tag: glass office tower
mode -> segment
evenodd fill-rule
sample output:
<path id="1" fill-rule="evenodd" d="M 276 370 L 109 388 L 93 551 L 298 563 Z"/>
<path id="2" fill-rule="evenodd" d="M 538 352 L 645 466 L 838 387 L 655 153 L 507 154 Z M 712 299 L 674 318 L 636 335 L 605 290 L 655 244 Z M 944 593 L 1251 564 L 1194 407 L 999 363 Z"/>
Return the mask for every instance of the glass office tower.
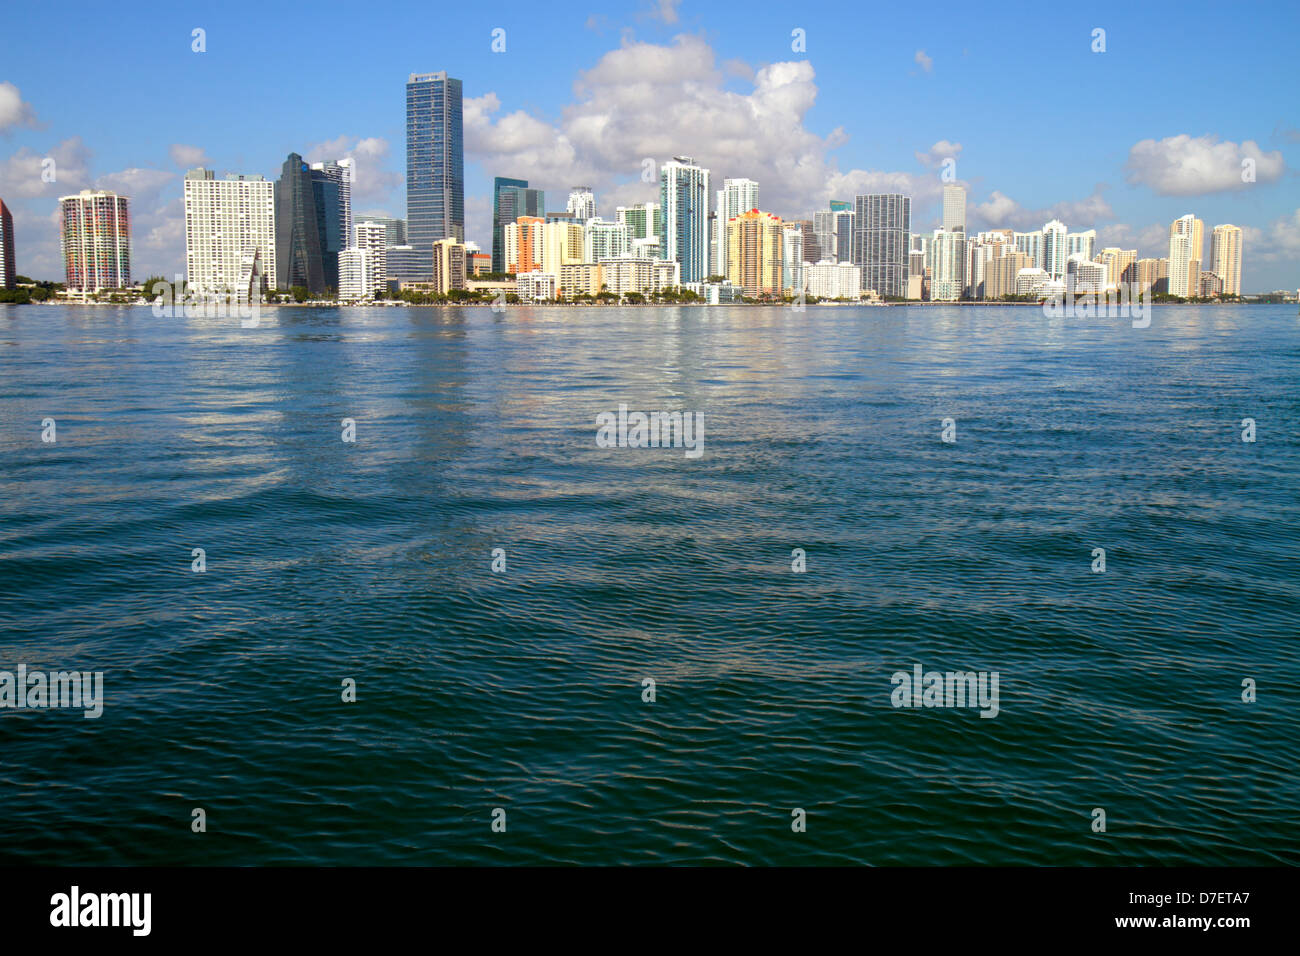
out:
<path id="1" fill-rule="evenodd" d="M 433 243 L 442 237 L 464 241 L 464 177 L 462 83 L 443 72 L 410 75 L 406 87 L 407 183 L 407 242 L 418 250 L 429 253 L 429 272 L 431 276 Z"/>

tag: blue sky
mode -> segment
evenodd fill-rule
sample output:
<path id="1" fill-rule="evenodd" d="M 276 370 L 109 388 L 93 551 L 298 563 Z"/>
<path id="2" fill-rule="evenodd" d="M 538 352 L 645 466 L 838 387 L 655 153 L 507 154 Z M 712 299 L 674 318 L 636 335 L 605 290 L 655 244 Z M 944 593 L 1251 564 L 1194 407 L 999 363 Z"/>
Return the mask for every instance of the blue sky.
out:
<path id="1" fill-rule="evenodd" d="M 56 196 L 94 184 L 132 195 L 137 276 L 183 268 L 180 177 L 189 164 L 274 176 L 289 150 L 317 158 L 354 154 L 360 169 L 356 210 L 404 215 L 404 83 L 409 72 L 447 70 L 464 81 L 466 101 L 467 236 L 487 248 L 491 176 L 517 176 L 548 189 L 548 206 L 562 206 L 569 185 L 592 184 L 602 212 L 655 193 L 640 177 L 643 162 L 688 152 L 723 176 L 757 178 L 763 208 L 793 218 L 859 191 L 902 190 L 915 196 L 914 229 L 935 226 L 942 159 L 955 159 L 957 178 L 968 185 L 971 226 L 1029 228 L 1056 214 L 1072 229 L 1096 227 L 1101 242 L 1164 255 L 1168 223 L 1186 212 L 1246 229 L 1244 284 L 1248 292 L 1300 285 L 1300 115 L 1293 38 L 1300 26 L 1300 4 L 1091 4 L 1067 10 L 1044 4 L 811 5 L 642 1 L 562 8 L 532 4 L 331 3 L 238 5 L 137 3 L 112 7 L 78 3 L 12 5 L 0 41 L 0 196 L 15 210 L 19 272 L 62 279 L 54 217 Z M 1256 160 L 1256 182 L 1240 182 L 1241 158 Z M 41 182 L 40 161 L 55 158 L 58 181 Z M 206 30 L 206 53 L 191 51 L 194 28 Z M 495 28 L 505 29 L 506 52 L 491 51 Z M 806 53 L 791 50 L 795 29 L 806 32 Z M 1093 52 L 1095 28 L 1105 29 L 1105 52 Z"/>

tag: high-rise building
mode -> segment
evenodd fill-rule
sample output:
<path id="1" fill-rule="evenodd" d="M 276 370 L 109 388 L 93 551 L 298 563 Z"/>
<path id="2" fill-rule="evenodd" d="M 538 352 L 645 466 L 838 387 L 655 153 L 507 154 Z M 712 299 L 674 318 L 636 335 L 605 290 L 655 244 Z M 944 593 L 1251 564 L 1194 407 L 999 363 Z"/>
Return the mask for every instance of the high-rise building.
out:
<path id="1" fill-rule="evenodd" d="M 82 190 L 79 194 L 60 197 L 61 241 L 65 267 L 67 289 L 92 294 L 103 289 L 127 288 L 131 285 L 130 270 L 131 248 L 128 198 L 109 191 Z"/>
<path id="2" fill-rule="evenodd" d="M 1241 291 L 1242 247 L 1242 229 L 1229 223 L 1213 227 L 1211 253 L 1211 270 L 1222 283 L 1221 293 L 1226 296 L 1239 296 Z"/>
<path id="3" fill-rule="evenodd" d="M 1107 283 L 1107 269 L 1104 264 L 1086 259 L 1081 252 L 1068 256 L 1066 270 L 1066 291 L 1077 294 L 1098 294 L 1104 291 Z"/>
<path id="4" fill-rule="evenodd" d="M 1031 232 L 1013 232 L 1013 239 L 1016 250 L 1026 254 L 1031 260 L 1031 268 L 1043 269 L 1043 231 L 1033 231 Z"/>
<path id="5" fill-rule="evenodd" d="M 584 261 L 584 230 L 580 223 L 569 221 L 545 222 L 542 229 L 541 253 L 539 267 L 543 271 L 558 277 L 561 265 L 580 263 Z"/>
<path id="6" fill-rule="evenodd" d="M 387 230 L 383 224 L 365 219 L 354 227 L 354 247 L 364 250 L 369 253 L 369 270 L 367 292 L 367 297 L 371 298 L 384 290 L 388 282 L 387 239 Z"/>
<path id="7" fill-rule="evenodd" d="M 233 175 L 221 180 L 216 179 L 213 171 L 199 167 L 186 173 L 183 185 L 184 194 L 187 280 L 189 288 L 202 295 L 248 292 L 248 276 L 244 267 L 247 255 L 256 254 L 267 286 L 275 289 L 278 277 L 275 195 L 274 183 L 257 175 Z"/>
<path id="8" fill-rule="evenodd" d="M 448 237 L 464 241 L 464 159 L 462 82 L 443 72 L 410 75 L 406 87 L 407 184 L 407 228 L 409 244 L 430 253 L 436 240 Z"/>
<path id="9" fill-rule="evenodd" d="M 586 220 L 583 227 L 583 263 L 597 263 L 603 259 L 620 257 L 628 254 L 630 247 L 630 229 L 626 223 L 608 221 L 597 217 Z"/>
<path id="10" fill-rule="evenodd" d="M 574 220 L 581 223 L 596 217 L 596 203 L 594 194 L 589 186 L 576 186 L 571 188 L 566 209 L 573 216 Z"/>
<path id="11" fill-rule="evenodd" d="M 967 196 L 965 188 L 958 184 L 945 184 L 943 188 L 942 207 L 942 229 L 946 232 L 966 232 L 966 202 Z"/>
<path id="12" fill-rule="evenodd" d="M 276 282 L 279 288 L 305 287 L 311 296 L 324 295 L 326 288 L 320 219 L 318 215 L 310 167 L 298 153 L 290 153 L 282 167 L 281 175 L 275 184 L 276 260 L 279 271 Z"/>
<path id="13" fill-rule="evenodd" d="M 785 292 L 797 294 L 804 288 L 803 267 L 804 260 L 803 247 L 803 229 L 800 223 L 786 222 L 782 230 L 782 286 Z"/>
<path id="14" fill-rule="evenodd" d="M 1063 222 L 1054 219 L 1045 224 L 1042 230 L 1042 267 L 1053 280 L 1064 280 L 1068 255 L 1067 250 L 1067 228 Z"/>
<path id="15" fill-rule="evenodd" d="M 838 262 L 854 262 L 854 244 L 856 237 L 856 213 L 849 209 L 838 209 L 833 211 L 834 218 L 835 250 L 835 257 Z"/>
<path id="16" fill-rule="evenodd" d="M 1137 259 L 1137 249 L 1126 250 L 1115 247 L 1106 247 L 1096 256 L 1095 260 L 1107 268 L 1106 287 L 1117 288 L 1121 285 L 1130 285 L 1137 281 L 1135 266 Z"/>
<path id="17" fill-rule="evenodd" d="M 1174 221 L 1170 226 L 1168 287 L 1170 295 L 1182 297 L 1198 297 L 1200 290 L 1199 275 L 1203 249 L 1203 222 L 1191 214 L 1187 214 Z"/>
<path id="18" fill-rule="evenodd" d="M 361 215 L 361 216 L 350 216 L 350 222 L 367 221 L 385 226 L 387 245 L 392 246 L 406 245 L 406 223 L 403 219 L 380 216 Z M 352 236 L 353 232 L 350 227 L 345 236 Z"/>
<path id="19" fill-rule="evenodd" d="M 1066 250 L 1067 260 L 1070 256 L 1079 255 L 1090 262 L 1095 258 L 1096 234 L 1095 229 L 1074 233 L 1068 233 L 1066 239 Z"/>
<path id="20" fill-rule="evenodd" d="M 504 229 L 507 224 L 516 222 L 522 216 L 545 219 L 545 190 L 529 188 L 526 180 L 495 177 L 494 183 L 492 258 L 492 272 L 503 273 L 508 271 L 504 242 Z"/>
<path id="21" fill-rule="evenodd" d="M 985 300 L 999 300 L 1006 296 L 1016 294 L 1016 279 L 1021 270 L 1033 268 L 1033 260 L 1029 255 L 1018 251 L 1009 251 L 1007 255 L 991 260 L 986 264 L 982 296 Z"/>
<path id="22" fill-rule="evenodd" d="M 504 225 L 503 235 L 504 272 L 518 274 L 534 272 L 541 269 L 545 222 L 541 217 L 521 216 L 515 221 Z"/>
<path id="23" fill-rule="evenodd" d="M 16 267 L 14 234 L 12 214 L 6 204 L 0 199 L 0 289 L 13 289 L 16 284 Z"/>
<path id="24" fill-rule="evenodd" d="M 817 244 L 814 229 L 814 225 L 812 219 L 801 219 L 797 220 L 787 220 L 787 225 L 797 227 L 801 234 L 801 262 L 811 262 L 818 261 L 820 250 Z"/>
<path id="25" fill-rule="evenodd" d="M 838 248 L 836 232 L 836 211 L 828 209 L 815 211 L 813 215 L 813 229 L 819 259 L 809 261 L 836 261 Z"/>
<path id="26" fill-rule="evenodd" d="M 395 282 L 401 284 L 429 281 L 431 273 L 431 251 L 428 255 L 408 244 L 401 245 L 385 245 L 384 250 L 384 264 L 386 285 Z"/>
<path id="27" fill-rule="evenodd" d="M 899 194 L 867 194 L 857 196 L 855 202 L 857 239 L 854 250 L 858 265 L 862 266 L 862 284 L 865 289 L 873 290 L 882 297 L 902 299 L 907 293 L 908 252 L 910 248 L 910 197 Z"/>
<path id="28" fill-rule="evenodd" d="M 354 178 L 353 161 L 350 157 L 338 160 L 311 164 L 310 171 L 326 288 L 338 289 L 338 254 L 347 247 L 352 233 L 351 189 Z"/>
<path id="29" fill-rule="evenodd" d="M 1165 258 L 1145 258 L 1137 260 L 1135 264 L 1135 280 L 1140 294 L 1147 294 L 1152 295 L 1168 293 L 1169 260 Z"/>
<path id="30" fill-rule="evenodd" d="M 728 225 L 727 279 L 751 298 L 781 296 L 783 289 L 783 230 L 780 218 L 755 209 L 733 218 Z"/>
<path id="31" fill-rule="evenodd" d="M 963 232 L 938 229 L 932 233 L 932 266 L 931 301 L 957 301 L 961 299 L 965 283 L 965 238 Z"/>
<path id="32" fill-rule="evenodd" d="M 438 294 L 444 295 L 453 290 L 464 290 L 466 286 L 466 245 L 456 240 L 448 238 L 435 242 L 432 255 L 432 284 Z"/>
<path id="33" fill-rule="evenodd" d="M 631 239 L 634 243 L 638 240 L 653 240 L 656 244 L 660 242 L 663 232 L 662 209 L 657 203 L 644 203 L 626 207 L 617 207 L 616 213 L 618 222 L 628 225 Z"/>
<path id="34" fill-rule="evenodd" d="M 710 263 L 708 221 L 710 192 L 710 171 L 696 163 L 692 157 L 678 156 L 660 167 L 660 202 L 663 225 L 661 244 L 661 258 L 681 263 L 680 282 L 701 282 L 707 278 Z"/>
<path id="35" fill-rule="evenodd" d="M 712 274 L 723 274 L 727 271 L 730 245 L 727 232 L 729 223 L 738 216 L 755 209 L 759 208 L 759 185 L 756 181 L 745 178 L 724 179 L 722 188 L 716 192 L 715 241 L 715 253 L 714 264 L 710 270 Z"/>

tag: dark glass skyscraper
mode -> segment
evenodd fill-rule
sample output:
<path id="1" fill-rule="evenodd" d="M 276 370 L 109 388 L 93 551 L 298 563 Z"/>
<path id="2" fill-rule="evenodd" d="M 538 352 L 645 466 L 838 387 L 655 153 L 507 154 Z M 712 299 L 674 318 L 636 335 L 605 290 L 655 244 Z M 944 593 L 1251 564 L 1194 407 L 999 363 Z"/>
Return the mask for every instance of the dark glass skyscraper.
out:
<path id="1" fill-rule="evenodd" d="M 528 188 L 528 181 L 499 177 L 495 177 L 494 183 L 492 254 L 492 271 L 499 273 L 506 271 L 504 244 L 504 227 L 521 216 L 545 217 L 545 199 L 543 190 Z"/>
<path id="2" fill-rule="evenodd" d="M 857 196 L 855 201 L 856 239 L 853 246 L 853 262 L 862 267 L 862 289 L 873 289 L 881 296 L 903 298 L 906 294 L 910 240 L 910 197 L 899 194 L 870 194 Z"/>
<path id="3" fill-rule="evenodd" d="M 341 215 L 340 183 L 320 170 L 311 170 L 311 177 L 325 284 L 328 288 L 338 289 L 339 266 L 339 252 L 347 245 L 343 236 L 344 227 Z"/>
<path id="4" fill-rule="evenodd" d="M 0 200 L 0 289 L 9 289 L 14 287 L 16 283 L 16 276 L 13 222 L 11 212 L 2 200 Z"/>
<path id="5" fill-rule="evenodd" d="M 291 153 L 283 164 L 281 177 L 275 185 L 277 287 L 281 290 L 303 285 L 313 296 L 325 294 L 326 282 L 321 243 L 321 227 L 310 168 L 299 154 Z"/>
<path id="6" fill-rule="evenodd" d="M 422 252 L 429 251 L 429 269 L 432 274 L 432 248 L 435 241 L 446 237 L 464 241 L 464 176 L 462 82 L 444 73 L 411 74 L 406 85 L 407 187 L 407 237 L 409 244 Z"/>

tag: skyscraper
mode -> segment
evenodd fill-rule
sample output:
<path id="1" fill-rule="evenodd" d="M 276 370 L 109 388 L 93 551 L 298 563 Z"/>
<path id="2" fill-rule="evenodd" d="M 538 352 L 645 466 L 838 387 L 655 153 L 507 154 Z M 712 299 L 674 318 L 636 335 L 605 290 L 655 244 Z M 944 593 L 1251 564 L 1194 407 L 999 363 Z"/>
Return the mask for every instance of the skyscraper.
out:
<path id="1" fill-rule="evenodd" d="M 1066 256 L 1079 255 L 1086 260 L 1091 261 L 1095 259 L 1096 233 L 1095 229 L 1081 232 L 1068 233 L 1066 239 Z"/>
<path id="2" fill-rule="evenodd" d="M 659 242 L 663 229 L 662 208 L 656 203 L 643 203 L 627 207 L 617 207 L 617 218 L 620 223 L 625 223 L 629 228 L 630 238 L 633 242 L 640 240 Z"/>
<path id="3" fill-rule="evenodd" d="M 727 278 L 735 286 L 743 289 L 745 295 L 751 297 L 781 296 L 783 286 L 783 227 L 779 217 L 753 209 L 734 218 L 729 224 L 728 237 Z"/>
<path id="4" fill-rule="evenodd" d="M 16 270 L 14 236 L 12 214 L 4 202 L 0 199 L 0 289 L 11 289 L 15 287 L 16 281 Z"/>
<path id="5" fill-rule="evenodd" d="M 731 220 L 759 206 L 759 184 L 755 181 L 744 178 L 724 179 L 722 188 L 716 192 L 716 261 L 718 274 L 725 274 L 728 269 L 729 245 L 727 235 L 728 225 Z"/>
<path id="6" fill-rule="evenodd" d="M 815 242 L 819 257 L 817 261 L 836 261 L 838 246 L 835 228 L 836 224 L 836 212 L 828 209 L 815 211 L 813 215 Z"/>
<path id="7" fill-rule="evenodd" d="M 942 229 L 946 232 L 966 232 L 966 191 L 963 186 L 956 184 L 945 184 L 943 188 L 942 209 Z"/>
<path id="8" fill-rule="evenodd" d="M 255 255 L 260 258 L 261 271 L 270 287 L 276 287 L 277 275 L 274 183 L 259 176 L 232 175 L 223 180 L 215 179 L 213 171 L 200 167 L 187 172 L 183 184 L 184 194 L 187 278 L 189 287 L 200 294 L 248 292 L 250 278 L 243 264 Z"/>
<path id="9" fill-rule="evenodd" d="M 369 220 L 363 220 L 354 226 L 354 240 L 352 244 L 355 248 L 365 251 L 368 257 L 368 278 L 367 296 L 372 298 L 385 290 L 388 279 L 387 248 L 387 230 L 383 224 Z M 429 270 L 433 269 L 431 249 L 429 257 Z"/>
<path id="10" fill-rule="evenodd" d="M 282 167 L 281 175 L 275 184 L 276 261 L 279 271 L 276 282 L 280 289 L 289 289 L 298 286 L 305 287 L 312 296 L 324 295 L 326 284 L 321 233 L 310 167 L 298 153 L 290 153 Z"/>
<path id="11" fill-rule="evenodd" d="M 523 216 L 545 219 L 545 194 L 543 190 L 529 188 L 526 180 L 495 177 L 494 184 L 492 255 L 492 272 L 503 273 L 509 271 L 505 253 L 503 228 Z"/>
<path id="12" fill-rule="evenodd" d="M 569 195 L 566 209 L 572 215 L 575 221 L 580 223 L 596 217 L 596 204 L 594 194 L 589 186 L 573 186 Z"/>
<path id="13" fill-rule="evenodd" d="M 1203 222 L 1190 213 L 1172 222 L 1170 229 L 1168 289 L 1170 295 L 1184 297 L 1198 297 L 1200 292 L 1200 270 L 1203 248 Z"/>
<path id="14" fill-rule="evenodd" d="M 1042 231 L 1042 267 L 1052 280 L 1063 280 L 1066 274 L 1067 248 L 1067 228 L 1063 222 L 1054 219 L 1045 224 Z"/>
<path id="15" fill-rule="evenodd" d="M 432 272 L 432 245 L 440 238 L 464 239 L 464 176 L 462 82 L 443 72 L 410 75 L 406 87 L 407 184 L 407 220 L 408 242 L 417 249 L 428 253 L 429 272 Z"/>
<path id="16" fill-rule="evenodd" d="M 935 301 L 957 301 L 961 299 L 965 281 L 965 241 L 963 232 L 937 229 L 932 234 L 932 264 L 933 276 L 931 286 L 931 299 Z"/>
<path id="17" fill-rule="evenodd" d="M 65 262 L 67 289 L 90 293 L 103 289 L 125 288 L 131 286 L 130 269 L 131 248 L 128 198 L 109 191 L 82 190 L 79 194 L 60 198 L 62 248 Z"/>
<path id="18" fill-rule="evenodd" d="M 839 262 L 854 262 L 854 243 L 856 239 L 856 214 L 850 209 L 833 209 L 834 225 L 835 259 Z"/>
<path id="19" fill-rule="evenodd" d="M 1214 226 L 1212 234 L 1211 270 L 1222 280 L 1222 294 L 1239 296 L 1241 291 L 1242 247 L 1242 230 L 1234 225 L 1224 224 Z"/>
<path id="20" fill-rule="evenodd" d="M 663 219 L 661 258 L 680 263 L 680 282 L 703 282 L 709 275 L 708 225 L 710 190 L 710 170 L 696 164 L 692 157 L 675 157 L 662 165 L 660 171 L 660 203 Z"/>
<path id="21" fill-rule="evenodd" d="M 869 194 L 857 196 L 855 202 L 857 241 L 854 248 L 856 264 L 862 267 L 862 285 L 864 289 L 873 289 L 882 297 L 903 298 L 906 294 L 908 259 L 910 244 L 910 197 L 899 194 Z"/>
<path id="22" fill-rule="evenodd" d="M 345 158 L 340 160 L 311 164 L 310 169 L 326 287 L 338 290 L 338 255 L 349 243 L 352 232 L 351 187 L 353 180 L 353 159 Z"/>
<path id="23" fill-rule="evenodd" d="M 782 287 L 786 291 L 797 295 L 804 287 L 803 223 L 787 222 L 782 228 Z"/>

